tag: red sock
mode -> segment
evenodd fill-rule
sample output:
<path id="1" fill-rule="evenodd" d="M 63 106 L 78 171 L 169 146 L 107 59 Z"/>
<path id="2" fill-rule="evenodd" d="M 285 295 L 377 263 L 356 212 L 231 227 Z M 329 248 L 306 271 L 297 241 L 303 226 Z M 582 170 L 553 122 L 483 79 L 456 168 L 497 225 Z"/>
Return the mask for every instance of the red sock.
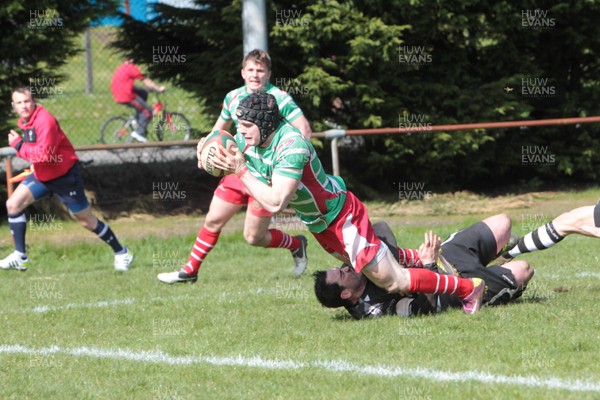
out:
<path id="1" fill-rule="evenodd" d="M 211 232 L 203 226 L 198 234 L 187 263 L 183 268 L 185 272 L 191 275 L 196 275 L 204 259 L 216 244 L 219 238 L 220 232 Z"/>
<path id="2" fill-rule="evenodd" d="M 282 231 L 274 229 L 270 229 L 271 239 L 270 243 L 265 247 L 270 248 L 285 248 L 293 251 L 300 247 L 301 243 L 299 239 L 295 236 L 291 236 Z"/>
<path id="3" fill-rule="evenodd" d="M 466 297 L 472 292 L 474 287 L 472 281 L 469 279 L 446 275 L 438 274 L 427 269 L 419 269 L 409 268 L 408 270 L 410 274 L 410 283 L 409 292 L 414 293 L 450 294 L 462 298 Z"/>
<path id="4" fill-rule="evenodd" d="M 398 246 L 399 258 L 399 262 L 403 267 L 408 268 L 422 268 L 423 265 L 418 254 L 418 250 L 408 249 L 404 249 Z"/>

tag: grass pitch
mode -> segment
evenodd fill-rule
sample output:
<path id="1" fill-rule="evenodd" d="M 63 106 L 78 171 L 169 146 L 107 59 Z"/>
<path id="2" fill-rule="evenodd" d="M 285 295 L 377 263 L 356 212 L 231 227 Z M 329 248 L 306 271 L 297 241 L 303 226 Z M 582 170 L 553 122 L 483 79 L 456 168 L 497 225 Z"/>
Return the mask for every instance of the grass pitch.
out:
<path id="1" fill-rule="evenodd" d="M 28 272 L 0 271 L 0 328 L 0 398 L 5 399 L 354 399 L 439 399 L 468 398 L 499 399 L 596 399 L 600 397 L 600 367 L 597 363 L 600 345 L 597 297 L 600 291 L 598 239 L 570 236 L 550 250 L 526 256 L 537 272 L 522 300 L 508 306 L 484 309 L 481 313 L 470 317 L 457 310 L 432 317 L 405 319 L 389 317 L 371 321 L 352 321 L 343 312 L 322 309 L 313 297 L 311 273 L 297 279 L 293 276 L 291 258 L 285 250 L 264 250 L 243 244 L 240 215 L 230 224 L 202 268 L 198 284 L 167 286 L 157 281 L 155 274 L 176 269 L 184 262 L 203 219 L 176 217 L 141 221 L 119 220 L 110 222 L 114 230 L 136 253 L 135 268 L 124 274 L 113 272 L 110 248 L 70 221 L 32 227 L 28 234 L 31 261 Z M 381 205 L 369 205 L 374 220 L 389 219 L 402 246 L 417 247 L 426 228 L 432 227 L 443 236 L 498 211 L 474 214 L 404 216 L 392 220 Z M 525 207 L 509 209 L 515 232 L 523 234 L 557 214 L 579 205 L 594 203 L 600 191 L 589 191 L 582 194 L 568 193 L 536 198 Z M 309 236 L 309 271 L 338 264 Z M 11 251 L 7 224 L 0 227 L 2 253 Z M 277 220 L 288 229 L 300 228 L 284 217 Z"/>

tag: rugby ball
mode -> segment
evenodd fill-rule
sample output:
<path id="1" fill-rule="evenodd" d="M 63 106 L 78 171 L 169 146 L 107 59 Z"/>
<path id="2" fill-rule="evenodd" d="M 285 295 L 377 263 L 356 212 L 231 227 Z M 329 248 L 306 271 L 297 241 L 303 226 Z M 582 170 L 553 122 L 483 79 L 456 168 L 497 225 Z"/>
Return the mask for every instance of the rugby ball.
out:
<path id="1" fill-rule="evenodd" d="M 236 142 L 231 134 L 224 130 L 216 130 L 207 135 L 200 152 L 200 162 L 203 169 L 209 174 L 216 177 L 224 177 L 226 172 L 218 168 L 213 165 L 213 158 L 220 150 L 219 145 L 229 150 L 232 146 L 236 146 Z"/>

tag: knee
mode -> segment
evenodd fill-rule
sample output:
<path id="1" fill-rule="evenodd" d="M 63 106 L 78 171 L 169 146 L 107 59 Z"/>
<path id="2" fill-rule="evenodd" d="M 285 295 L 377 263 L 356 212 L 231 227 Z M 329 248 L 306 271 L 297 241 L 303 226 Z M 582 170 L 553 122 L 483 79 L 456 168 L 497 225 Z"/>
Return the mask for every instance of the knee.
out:
<path id="1" fill-rule="evenodd" d="M 511 219 L 507 214 L 503 213 L 501 214 L 499 214 L 501 221 L 509 227 L 511 227 L 512 223 Z"/>
<path id="2" fill-rule="evenodd" d="M 22 211 L 18 201 L 14 200 L 11 196 L 6 202 L 6 206 L 7 212 L 9 214 L 17 214 Z"/>
<path id="3" fill-rule="evenodd" d="M 94 218 L 88 218 L 84 219 L 79 219 L 79 223 L 86 229 L 92 231 L 94 231 L 95 230 L 98 223 L 98 220 Z"/>
<path id="4" fill-rule="evenodd" d="M 519 287 L 525 287 L 534 275 L 535 271 L 534 270 L 529 263 L 523 260 L 519 260 L 517 261 L 513 261 L 515 264 L 512 269 L 513 274 L 516 280 Z"/>
<path id="5" fill-rule="evenodd" d="M 219 219 L 212 218 L 209 213 L 206 218 L 204 223 L 204 227 L 212 232 L 220 232 L 224 226 L 225 222 Z"/>
<path id="6" fill-rule="evenodd" d="M 246 231 L 245 229 L 244 234 L 244 238 L 247 243 L 253 246 L 265 246 L 264 241 L 265 243 L 264 236 L 265 235 L 261 235 L 254 231 Z"/>
<path id="7" fill-rule="evenodd" d="M 406 294 L 408 293 L 408 289 L 406 286 L 406 288 L 399 284 L 399 282 L 393 281 L 389 282 L 389 281 L 383 283 L 383 289 L 390 293 L 399 293 Z"/>
<path id="8" fill-rule="evenodd" d="M 8 214 L 14 214 L 14 207 L 12 203 L 10 197 L 6 202 L 6 209 Z"/>
<path id="9" fill-rule="evenodd" d="M 495 220 L 495 224 L 501 228 L 501 230 L 505 231 L 510 232 L 512 228 L 512 223 L 511 218 L 506 214 L 504 212 L 493 217 Z"/>
<path id="10" fill-rule="evenodd" d="M 362 271 L 365 276 L 379 287 L 390 293 L 408 294 L 409 290 L 410 275 L 407 269 L 401 269 L 395 272 L 389 269 L 385 270 L 371 266 L 366 266 Z"/>

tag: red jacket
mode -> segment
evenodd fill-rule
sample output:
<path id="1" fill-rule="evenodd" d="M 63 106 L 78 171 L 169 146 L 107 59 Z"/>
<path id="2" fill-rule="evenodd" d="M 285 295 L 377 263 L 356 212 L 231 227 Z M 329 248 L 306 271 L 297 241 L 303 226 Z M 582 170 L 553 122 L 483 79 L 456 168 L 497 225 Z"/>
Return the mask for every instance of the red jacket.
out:
<path id="1" fill-rule="evenodd" d="M 58 122 L 43 106 L 36 104 L 36 108 L 28 121 L 24 121 L 21 117 L 18 122 L 18 125 L 23 131 L 22 137 L 11 142 L 10 146 L 16 149 L 18 156 L 32 163 L 35 177 L 40 181 L 44 182 L 52 180 L 62 176 L 78 161 L 76 154 L 72 145 L 62 130 Z"/>
<path id="2" fill-rule="evenodd" d="M 128 63 L 122 63 L 115 71 L 113 75 L 110 87 L 115 102 L 120 103 L 131 102 L 136 98 L 136 94 L 133 91 L 135 79 L 143 80 L 144 76 L 140 70 L 136 65 Z"/>

